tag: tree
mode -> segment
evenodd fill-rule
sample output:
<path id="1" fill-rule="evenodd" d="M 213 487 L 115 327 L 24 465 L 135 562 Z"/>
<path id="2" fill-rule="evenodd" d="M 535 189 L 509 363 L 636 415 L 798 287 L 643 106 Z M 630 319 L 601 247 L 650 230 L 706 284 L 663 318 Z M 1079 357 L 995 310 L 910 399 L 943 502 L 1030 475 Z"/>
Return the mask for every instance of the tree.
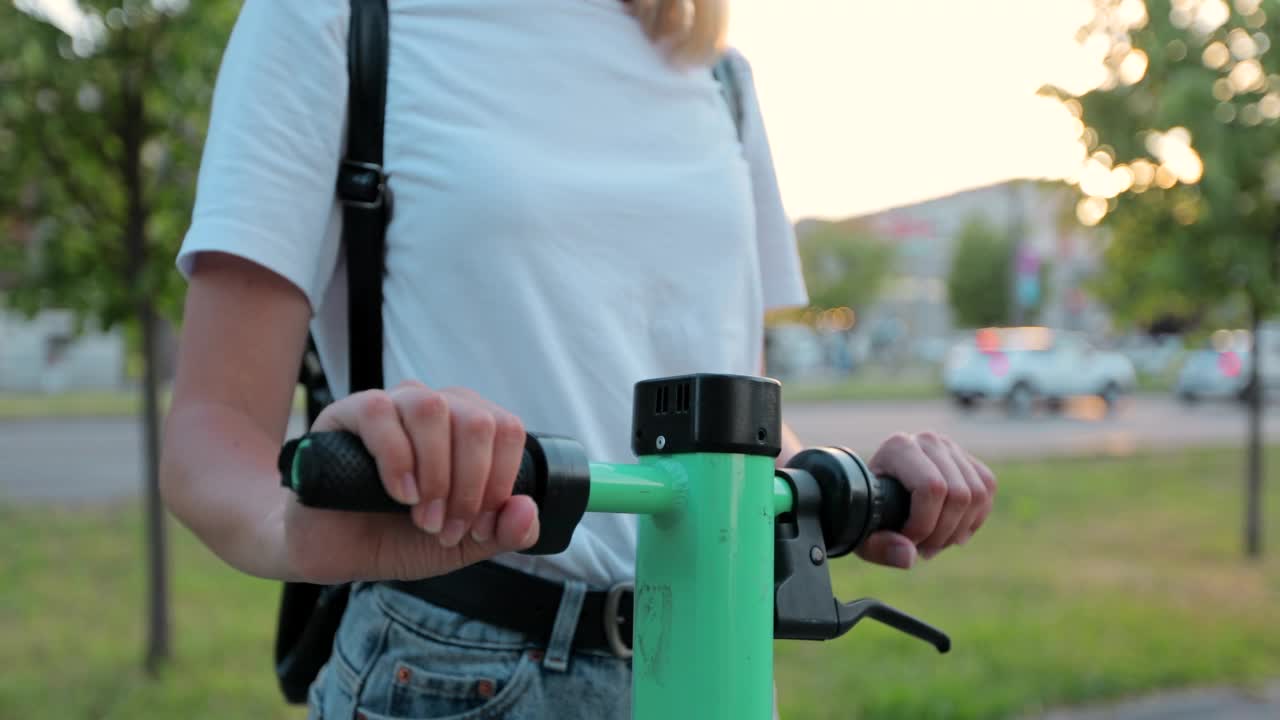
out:
<path id="1" fill-rule="evenodd" d="M 1148 5 L 1132 0 L 1095 0 L 1096 18 L 1081 30 L 1080 40 L 1106 48 L 1107 77 L 1100 87 L 1077 98 L 1055 87 L 1044 91 L 1060 98 L 1081 118 L 1082 140 L 1090 156 L 1077 181 L 1081 197 L 1076 210 L 1081 222 L 1108 226 L 1111 236 L 1098 289 L 1120 318 L 1146 323 L 1163 316 L 1204 317 L 1204 312 L 1235 302 L 1242 306 L 1254 332 L 1280 304 L 1280 139 L 1280 58 L 1272 49 L 1272 38 L 1280 38 L 1280 0 L 1178 0 Z M 1245 549 L 1249 556 L 1261 555 L 1261 490 L 1262 474 L 1260 353 L 1253 353 L 1246 491 Z"/>
<path id="2" fill-rule="evenodd" d="M 1039 292 L 1035 300 L 1020 308 L 1016 308 L 1013 283 L 1017 244 L 1009 228 L 995 225 L 983 215 L 975 214 L 966 220 L 958 235 L 947 280 L 948 297 L 954 320 L 958 325 L 969 327 L 999 326 L 1009 323 L 1017 316 L 1035 317 L 1043 304 L 1044 289 L 1048 276 L 1048 266 L 1042 263 L 1039 269 Z"/>
<path id="3" fill-rule="evenodd" d="M 42 3 L 30 0 L 0 4 L 0 157 L 0 227 L 11 229 L 0 242 L 0 262 L 6 263 L 14 285 L 4 299 L 29 314 L 46 307 L 70 308 L 80 320 L 107 329 L 123 324 L 136 330 L 144 363 L 145 490 L 149 566 L 147 668 L 154 671 L 169 652 L 165 546 L 157 467 L 159 420 L 156 365 L 157 322 L 161 313 L 177 317 L 182 283 L 171 265 L 192 205 L 198 161 L 220 53 L 240 5 L 232 0 L 122 0 L 81 0 L 85 21 L 69 35 L 41 16 Z"/>
<path id="4" fill-rule="evenodd" d="M 894 249 L 856 221 L 829 222 L 817 221 L 801 234 L 799 250 L 812 306 L 823 308 L 849 307 L 857 313 L 862 311 L 877 298 L 894 260 Z"/>

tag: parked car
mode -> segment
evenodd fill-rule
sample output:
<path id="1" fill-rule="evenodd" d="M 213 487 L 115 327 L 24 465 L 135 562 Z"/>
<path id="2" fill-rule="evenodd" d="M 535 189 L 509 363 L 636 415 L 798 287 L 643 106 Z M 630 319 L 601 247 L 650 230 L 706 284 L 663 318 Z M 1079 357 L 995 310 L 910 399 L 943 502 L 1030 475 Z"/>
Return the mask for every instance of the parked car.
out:
<path id="1" fill-rule="evenodd" d="M 1205 349 L 1195 351 L 1189 355 L 1179 374 L 1175 388 L 1176 397 L 1187 403 L 1194 403 L 1204 399 L 1244 398 L 1249 376 L 1250 353 L 1246 351 Z"/>
<path id="2" fill-rule="evenodd" d="M 1209 399 L 1246 399 L 1252 370 L 1253 355 L 1250 348 L 1251 342 L 1248 331 L 1233 331 L 1221 330 L 1214 333 L 1208 348 L 1195 351 L 1189 355 L 1179 374 L 1174 391 L 1178 398 L 1188 403 Z M 1260 368 L 1263 389 L 1269 393 L 1280 389 L 1280 327 L 1264 327 L 1258 340 L 1263 354 Z"/>
<path id="3" fill-rule="evenodd" d="M 1037 401 L 1044 400 L 1052 410 L 1059 408 L 1068 397 L 1097 395 L 1111 408 L 1136 385 L 1136 374 L 1132 363 L 1120 353 L 1102 351 L 1093 347 L 1079 333 L 1055 331 L 1042 327 L 1023 328 L 988 328 L 977 331 L 972 338 L 953 347 L 944 368 L 944 384 L 949 394 L 960 407 L 970 409 L 985 401 L 1003 402 L 1011 414 L 1022 416 L 1031 413 Z"/>

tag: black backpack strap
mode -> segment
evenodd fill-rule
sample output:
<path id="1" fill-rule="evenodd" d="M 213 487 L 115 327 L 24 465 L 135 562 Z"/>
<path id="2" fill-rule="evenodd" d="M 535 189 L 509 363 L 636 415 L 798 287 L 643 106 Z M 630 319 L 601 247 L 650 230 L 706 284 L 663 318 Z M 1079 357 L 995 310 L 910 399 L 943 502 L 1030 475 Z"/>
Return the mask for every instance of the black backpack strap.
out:
<path id="1" fill-rule="evenodd" d="M 352 0 L 349 39 L 349 93 L 347 155 L 341 166 L 337 183 L 337 194 L 345 206 L 342 241 L 347 265 L 350 392 L 383 387 L 382 351 L 383 347 L 382 284 L 385 271 L 386 229 L 393 211 L 393 202 L 383 164 L 384 129 L 389 47 L 389 21 L 386 0 Z"/>
<path id="2" fill-rule="evenodd" d="M 351 0 L 349 47 L 349 93 L 347 153 L 338 173 L 336 192 L 345 209 L 341 241 L 346 259 L 348 287 L 350 392 L 383 387 L 382 354 L 383 347 L 382 284 L 385 269 L 386 227 L 392 216 L 393 202 L 382 163 L 389 42 L 388 0 Z M 332 653 L 333 641 L 349 598 L 349 585 L 322 586 L 285 582 L 279 612 L 275 647 L 276 675 L 285 698 L 292 703 L 306 703 L 311 684 Z M 331 399 L 313 339 L 309 339 L 300 377 L 306 387 L 309 425 Z"/>

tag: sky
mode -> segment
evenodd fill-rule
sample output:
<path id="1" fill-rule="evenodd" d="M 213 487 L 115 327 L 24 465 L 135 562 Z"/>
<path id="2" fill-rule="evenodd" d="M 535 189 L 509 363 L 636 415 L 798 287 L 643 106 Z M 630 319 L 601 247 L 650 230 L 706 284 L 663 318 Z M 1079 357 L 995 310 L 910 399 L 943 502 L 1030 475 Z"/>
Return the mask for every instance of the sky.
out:
<path id="1" fill-rule="evenodd" d="M 1077 30 L 1091 18 L 1092 3 L 1084 0 L 734 0 L 729 42 L 742 50 L 752 64 L 787 208 L 793 218 L 855 215 L 1017 177 L 1058 178 L 1078 169 L 1083 159 L 1074 119 L 1055 101 L 1037 96 L 1036 91 L 1049 82 L 1080 93 L 1101 79 L 1101 58 L 1086 51 L 1073 39 Z"/>
<path id="2" fill-rule="evenodd" d="M 1013 178 L 1059 178 L 1079 168 L 1082 158 L 1072 117 L 1057 102 L 1036 96 L 1037 88 L 1052 83 L 1074 91 L 1085 91 L 1100 79 L 1101 63 L 1073 40 L 1076 30 L 1090 18 L 1091 0 L 733 0 L 729 41 L 751 60 L 787 211 L 793 219 L 858 215 Z M 59 16 L 72 17 L 75 0 L 36 0 Z"/>

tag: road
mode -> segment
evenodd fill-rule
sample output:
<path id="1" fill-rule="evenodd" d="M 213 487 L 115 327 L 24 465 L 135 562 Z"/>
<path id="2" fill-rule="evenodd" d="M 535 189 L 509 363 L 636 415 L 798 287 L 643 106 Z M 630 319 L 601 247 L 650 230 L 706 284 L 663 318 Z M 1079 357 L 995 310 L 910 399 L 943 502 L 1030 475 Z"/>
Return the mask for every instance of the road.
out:
<path id="1" fill-rule="evenodd" d="M 1170 399 L 1156 396 L 1139 396 L 1126 399 L 1114 415 L 1108 416 L 1100 402 L 1085 398 L 1070 404 L 1060 416 L 1041 414 L 1025 419 L 1012 419 L 996 409 L 984 409 L 968 414 L 937 402 L 900 403 L 882 402 L 851 405 L 813 405 L 789 408 L 785 417 L 807 445 L 839 444 L 869 455 L 885 437 L 896 431 L 935 431 L 949 436 L 980 457 L 1000 460 L 1061 455 L 1094 454 L 1128 454 L 1138 450 L 1202 446 L 1242 445 L 1248 425 L 1243 407 L 1228 403 L 1186 407 Z M 1280 440 L 1280 424 L 1273 421 L 1263 426 L 1269 441 Z"/>
<path id="2" fill-rule="evenodd" d="M 983 458 L 998 459 L 1079 454 L 1126 454 L 1140 449 L 1210 445 L 1240 445 L 1245 433 L 1245 416 L 1239 407 L 1227 404 L 1185 408 L 1163 397 L 1132 397 L 1113 417 L 1104 417 L 1099 408 L 1084 402 L 1068 408 L 1064 415 L 1014 420 L 993 409 L 966 415 L 940 402 L 872 403 L 797 406 L 786 409 L 786 418 L 809 445 L 840 444 L 868 454 L 891 432 L 932 430 L 949 435 Z M 141 437 L 137 422 L 130 418 L 12 421 L 0 422 L 0 502 L 25 501 L 93 502 L 135 496 L 141 483 L 139 464 Z M 1265 430 L 1270 441 L 1280 440 L 1280 424 L 1272 422 Z"/>
<path id="3" fill-rule="evenodd" d="M 1113 705 L 1086 709 L 1065 709 L 1040 716 L 1037 720 L 1275 720 L 1280 717 L 1280 684 L 1274 684 L 1258 691 L 1246 692 L 1232 688 L 1213 688 L 1170 691 Z"/>

